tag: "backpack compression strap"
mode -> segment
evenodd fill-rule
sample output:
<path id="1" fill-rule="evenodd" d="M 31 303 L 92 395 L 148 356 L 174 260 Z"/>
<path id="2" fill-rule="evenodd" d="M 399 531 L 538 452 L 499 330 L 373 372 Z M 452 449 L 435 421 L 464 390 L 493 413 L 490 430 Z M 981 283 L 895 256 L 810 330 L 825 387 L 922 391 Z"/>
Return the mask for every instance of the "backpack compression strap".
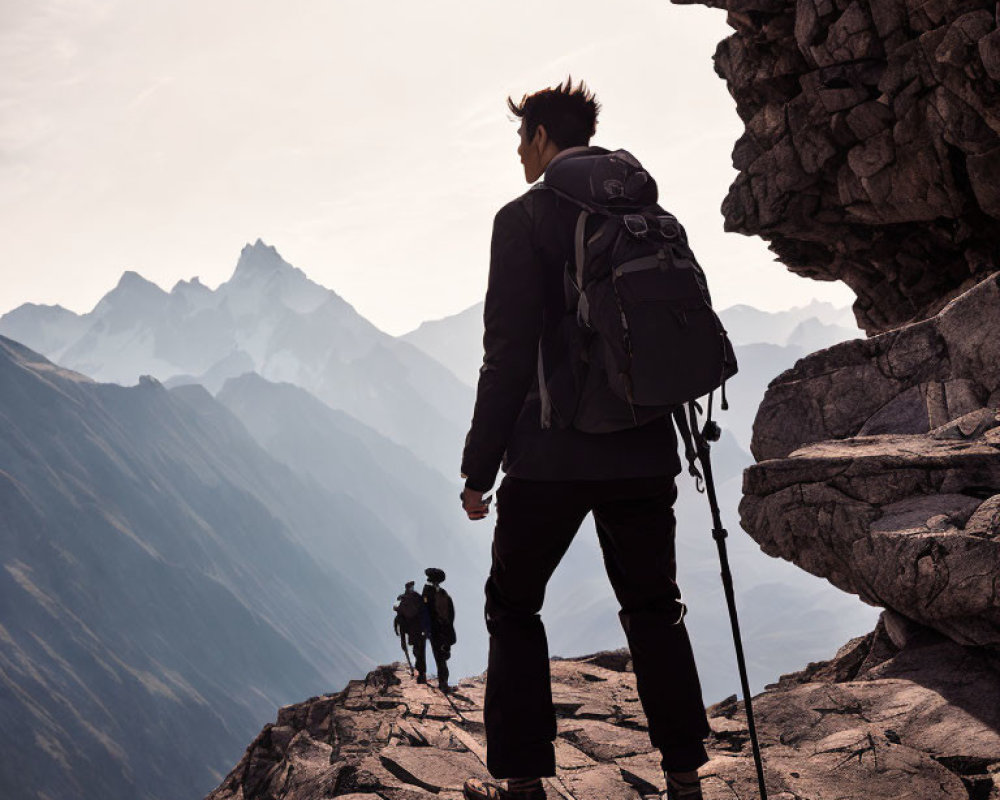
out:
<path id="1" fill-rule="evenodd" d="M 589 304 L 584 291 L 585 247 L 586 224 L 590 213 L 585 209 L 580 212 L 578 217 L 575 232 L 575 283 L 578 293 L 577 320 L 580 325 L 589 327 Z"/>

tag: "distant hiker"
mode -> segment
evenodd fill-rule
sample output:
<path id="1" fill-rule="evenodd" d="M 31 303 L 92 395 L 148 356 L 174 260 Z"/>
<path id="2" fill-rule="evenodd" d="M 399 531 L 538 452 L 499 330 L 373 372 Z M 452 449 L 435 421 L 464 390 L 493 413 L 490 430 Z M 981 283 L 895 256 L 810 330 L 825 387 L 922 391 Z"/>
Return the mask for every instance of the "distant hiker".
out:
<path id="1" fill-rule="evenodd" d="M 423 588 L 422 596 L 430 621 L 430 642 L 437 669 L 439 689 L 443 692 L 451 691 L 448 683 L 449 673 L 447 662 L 450 657 L 452 647 L 457 641 L 454 625 L 455 614 L 453 602 L 449 594 L 439 585 L 444 581 L 446 576 L 443 570 L 432 567 L 425 570 L 428 582 Z"/>
<path id="2" fill-rule="evenodd" d="M 627 320 L 618 283 L 691 279 L 697 271 L 681 226 L 657 206 L 657 185 L 631 154 L 589 146 L 600 105 L 585 85 L 566 83 L 507 103 L 520 122 L 518 151 L 527 182 L 544 181 L 501 209 L 494 220 L 489 279 L 485 302 L 484 362 L 480 372 L 475 408 L 463 455 L 463 508 L 472 521 L 487 517 L 491 489 L 502 461 L 506 474 L 498 490 L 492 566 L 486 588 L 486 613 L 490 644 L 484 713 L 488 771 L 501 782 L 470 779 L 463 790 L 467 800 L 539 800 L 546 796 L 540 778 L 555 775 L 554 741 L 557 729 L 552 703 L 546 635 L 539 615 L 547 583 L 589 511 L 593 513 L 609 579 L 617 598 L 652 743 L 660 752 L 670 800 L 702 798 L 697 769 L 707 761 L 703 740 L 709 729 L 675 575 L 675 477 L 681 470 L 669 409 L 647 417 L 634 399 L 639 377 L 684 382 L 690 370 L 649 376 L 623 372 L 611 360 L 622 345 L 631 359 L 628 321 L 650 327 L 699 325 L 707 293 L 688 295 L 689 305 L 670 314 L 648 305 Z M 653 255 L 605 271 L 604 294 L 588 295 L 587 271 L 602 257 L 607 261 L 638 241 L 672 241 Z M 619 337 L 598 338 L 598 322 L 626 327 Z M 661 347 L 659 356 L 686 355 Z M 725 370 L 716 365 L 715 386 Z M 720 352 L 724 334 L 713 339 Z"/>
<path id="3" fill-rule="evenodd" d="M 414 590 L 415 581 L 408 581 L 405 585 L 404 593 L 397 597 L 397 604 L 393 607 L 396 614 L 393 625 L 395 633 L 400 637 L 401 644 L 409 664 L 409 654 L 407 650 L 407 640 L 414 654 L 417 683 L 426 683 L 425 643 L 430 630 L 430 621 L 423 597 Z M 411 673 L 415 666 L 411 665 Z"/>

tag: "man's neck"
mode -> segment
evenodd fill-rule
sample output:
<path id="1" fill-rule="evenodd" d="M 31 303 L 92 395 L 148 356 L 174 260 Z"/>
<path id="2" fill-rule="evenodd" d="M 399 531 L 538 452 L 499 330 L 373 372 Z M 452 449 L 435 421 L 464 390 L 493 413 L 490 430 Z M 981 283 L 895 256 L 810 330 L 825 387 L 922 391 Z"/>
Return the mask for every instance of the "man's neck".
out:
<path id="1" fill-rule="evenodd" d="M 545 167 L 546 170 L 559 160 L 566 156 L 585 151 L 589 149 L 589 145 L 584 145 L 582 146 L 575 146 L 563 149 L 553 156 Z"/>

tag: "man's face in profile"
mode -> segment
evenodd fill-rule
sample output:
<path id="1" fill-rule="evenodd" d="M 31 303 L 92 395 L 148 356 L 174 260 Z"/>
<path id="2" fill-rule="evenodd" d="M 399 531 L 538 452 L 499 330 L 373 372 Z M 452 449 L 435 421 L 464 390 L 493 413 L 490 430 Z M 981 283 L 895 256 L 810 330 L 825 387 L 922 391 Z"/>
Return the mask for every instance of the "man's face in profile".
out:
<path id="1" fill-rule="evenodd" d="M 543 169 L 541 162 L 541 155 L 537 146 L 541 130 L 540 126 L 536 129 L 534 141 L 528 141 L 525 123 L 522 119 L 518 132 L 520 142 L 517 151 L 524 169 L 525 178 L 528 183 L 533 183 L 541 176 Z"/>

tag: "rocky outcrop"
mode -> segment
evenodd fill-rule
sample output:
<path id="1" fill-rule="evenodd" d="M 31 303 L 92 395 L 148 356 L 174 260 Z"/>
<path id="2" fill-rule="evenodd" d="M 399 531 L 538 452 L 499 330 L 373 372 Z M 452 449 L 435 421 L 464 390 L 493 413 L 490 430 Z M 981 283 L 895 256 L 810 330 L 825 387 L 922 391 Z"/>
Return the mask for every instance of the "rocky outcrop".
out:
<path id="1" fill-rule="evenodd" d="M 994 275 L 955 300 L 934 318 L 863 341 L 849 342 L 807 357 L 772 383 L 755 422 L 754 453 L 761 462 L 745 473 L 742 525 L 769 554 L 783 557 L 876 605 L 886 607 L 941 632 L 959 643 L 1000 647 L 1000 370 L 1000 340 L 994 333 L 1000 312 L 1000 280 Z"/>
<path id="2" fill-rule="evenodd" d="M 857 293 L 855 308 L 859 324 L 873 334 L 934 314 L 946 301 L 974 285 L 1000 264 L 1000 33 L 994 0 L 673 0 L 724 8 L 736 32 L 718 46 L 715 68 L 726 80 L 746 129 L 734 148 L 733 161 L 740 173 L 723 205 L 727 229 L 762 236 L 790 270 L 811 278 L 843 281 Z"/>
<path id="3" fill-rule="evenodd" d="M 870 339 L 847 342 L 807 357 L 773 381 L 759 409 L 754 425 L 752 452 L 758 461 L 785 457 L 799 446 L 825 440 L 876 434 L 922 434 L 985 407 L 995 407 L 1000 400 L 1000 338 L 995 334 L 1000 320 L 1000 273 L 987 279 L 951 303 L 935 317 Z"/>
<path id="4" fill-rule="evenodd" d="M 875 633 L 847 644 L 835 659 L 783 678 L 757 699 L 755 706 L 770 796 L 783 800 L 933 798 L 948 800 L 1000 797 L 1000 693 L 996 664 L 931 632 L 893 618 L 880 623 Z M 481 679 L 465 680 L 450 697 L 415 683 L 406 670 L 396 665 L 376 670 L 339 693 L 281 709 L 275 724 L 266 726 L 240 762 L 208 800 L 317 800 L 330 797 L 417 800 L 436 796 L 458 800 L 465 778 L 485 775 Z M 568 800 L 632 800 L 664 789 L 657 753 L 651 752 L 627 654 L 619 651 L 570 661 L 553 660 L 554 701 L 558 717 L 557 776 L 546 781 L 548 798 Z M 732 698 L 710 708 L 710 762 L 702 771 L 706 800 L 755 797 L 755 779 L 742 703 Z"/>

